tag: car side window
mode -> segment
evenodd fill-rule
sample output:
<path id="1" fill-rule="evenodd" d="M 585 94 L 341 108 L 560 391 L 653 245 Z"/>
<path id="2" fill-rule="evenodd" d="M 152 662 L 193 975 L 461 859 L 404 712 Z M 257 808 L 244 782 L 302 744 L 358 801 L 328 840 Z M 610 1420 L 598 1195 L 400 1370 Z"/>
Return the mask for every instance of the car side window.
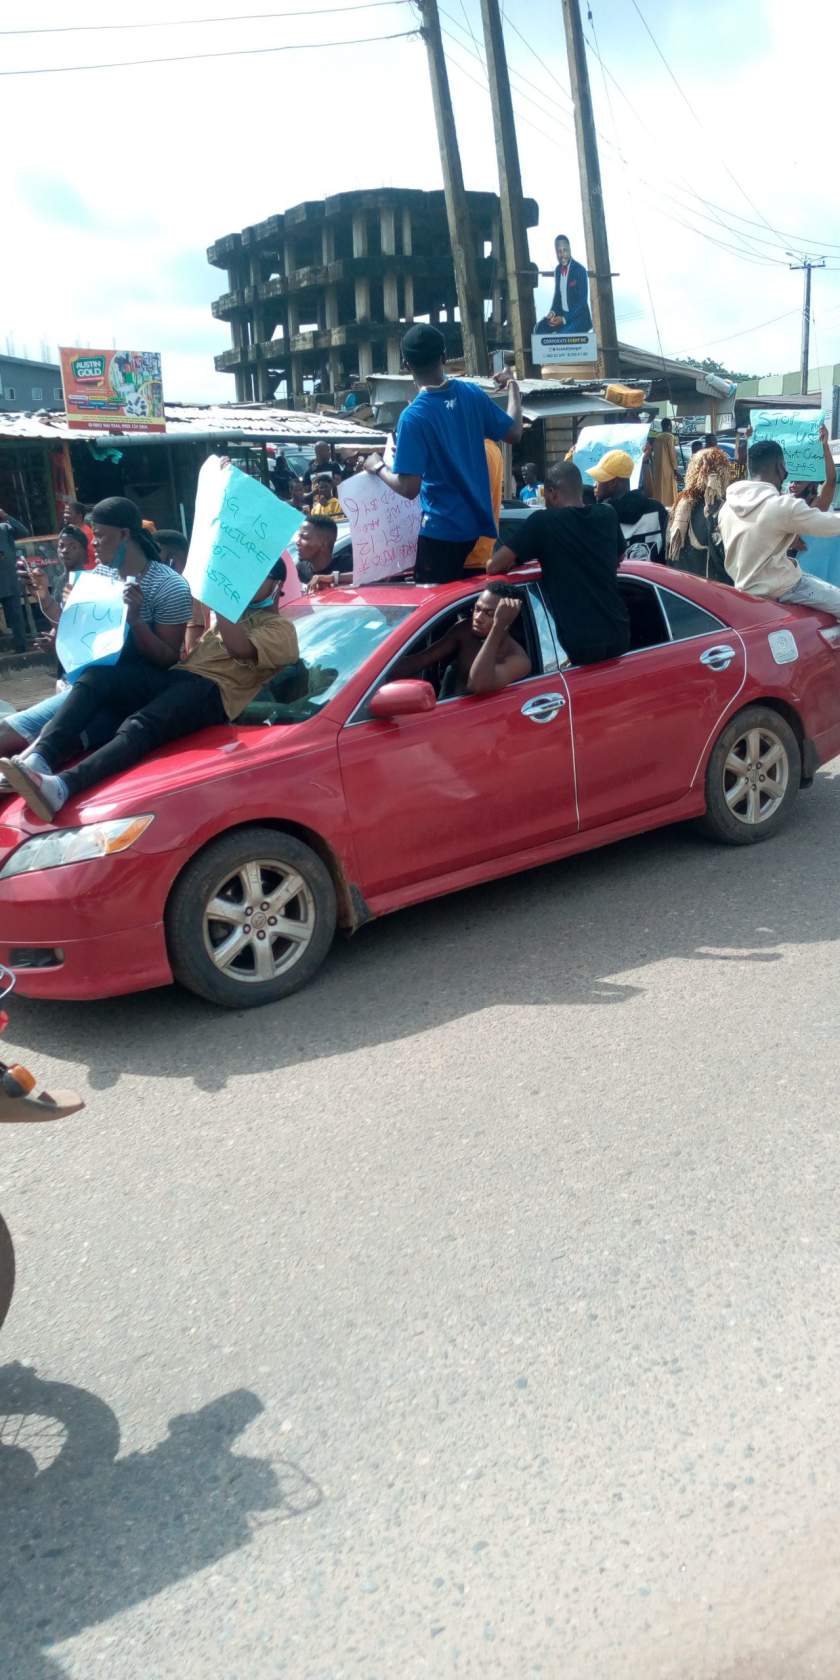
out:
<path id="1" fill-rule="evenodd" d="M 535 630 L 539 645 L 542 674 L 549 674 L 559 671 L 560 665 L 553 627 L 553 622 L 538 585 L 532 584 L 526 589 L 533 616 Z M 538 666 L 534 663 L 534 674 L 539 674 Z"/>
<path id="2" fill-rule="evenodd" d="M 712 634 L 725 628 L 724 623 L 711 613 L 680 594 L 667 589 L 659 589 L 659 596 L 674 640 L 681 640 L 703 635 Z"/>
<path id="3" fill-rule="evenodd" d="M 523 609 L 512 630 L 513 637 L 520 642 L 530 656 L 532 667 L 530 677 L 540 674 L 544 669 L 558 670 L 557 657 L 552 638 L 549 648 L 550 625 L 539 629 L 538 610 L 545 614 L 545 609 L 539 597 L 536 606 L 530 590 L 523 602 Z M 469 620 L 474 602 L 481 590 L 477 588 L 474 595 L 460 600 L 456 606 L 440 614 L 404 647 L 378 679 L 374 692 L 395 678 L 396 669 L 404 656 L 415 653 L 437 641 L 459 620 Z M 450 694 L 451 678 L 447 682 L 447 672 L 452 668 L 435 666 L 423 671 L 423 676 L 432 682 L 437 694 L 439 705 L 448 704 L 450 700 L 463 697 Z M 370 694 L 354 720 L 361 721 L 368 716 L 367 710 Z M 543 666 L 543 649 L 554 661 L 550 666 Z"/>

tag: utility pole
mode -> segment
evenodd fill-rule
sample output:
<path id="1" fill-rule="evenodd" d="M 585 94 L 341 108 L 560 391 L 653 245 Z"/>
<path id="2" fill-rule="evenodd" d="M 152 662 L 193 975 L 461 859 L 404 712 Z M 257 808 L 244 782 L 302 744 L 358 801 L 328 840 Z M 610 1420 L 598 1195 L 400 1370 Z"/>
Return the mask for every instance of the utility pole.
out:
<path id="1" fill-rule="evenodd" d="M 800 372 L 800 385 L 802 394 L 806 396 L 808 389 L 811 305 L 811 280 L 812 268 L 825 268 L 825 258 L 816 261 L 805 257 L 801 262 L 788 264 L 792 271 L 804 270 L 804 289 L 802 321 Z M 794 254 L 788 251 L 788 255 Z"/>
<path id="2" fill-rule="evenodd" d="M 517 368 L 521 376 L 532 373 L 532 338 L 535 322 L 533 280 L 525 219 L 520 164 L 499 0 L 481 0 L 481 7 L 500 186 L 501 214 L 508 292 L 508 303 Z"/>
<path id="3" fill-rule="evenodd" d="M 437 0 L 416 0 L 423 21 L 420 33 L 426 43 L 444 184 L 448 224 L 455 274 L 466 370 L 468 374 L 484 376 L 489 372 L 483 310 L 483 295 L 479 284 L 475 244 L 464 183 L 439 19 Z"/>
<path id="4" fill-rule="evenodd" d="M 615 378 L 620 375 L 620 366 L 610 263 L 596 131 L 583 32 L 578 0 L 562 0 L 571 88 L 574 108 L 583 218 L 588 265 L 593 282 L 592 297 L 594 323 L 601 349 L 604 376 Z"/>

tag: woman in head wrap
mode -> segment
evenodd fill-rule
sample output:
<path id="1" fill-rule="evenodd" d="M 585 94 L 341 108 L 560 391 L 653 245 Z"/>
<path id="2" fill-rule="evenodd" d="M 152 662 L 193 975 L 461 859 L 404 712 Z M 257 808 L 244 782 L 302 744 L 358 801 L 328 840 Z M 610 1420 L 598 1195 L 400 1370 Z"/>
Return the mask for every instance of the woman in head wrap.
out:
<path id="1" fill-rule="evenodd" d="M 723 450 L 714 447 L 701 450 L 692 456 L 686 470 L 684 489 L 674 505 L 669 526 L 668 561 L 670 565 L 696 575 L 727 584 L 733 582 L 725 570 L 723 544 L 718 527 L 718 516 L 729 485 L 736 476 L 735 467 Z"/>
<path id="2" fill-rule="evenodd" d="M 139 508 L 126 497 L 108 497 L 96 504 L 90 516 L 98 570 L 117 572 L 126 582 L 124 598 L 128 608 L 129 633 L 122 658 L 138 657 L 166 669 L 178 661 L 185 631 L 191 619 L 192 600 L 189 587 L 181 576 L 161 561 L 160 554 L 152 536 L 144 529 Z"/>

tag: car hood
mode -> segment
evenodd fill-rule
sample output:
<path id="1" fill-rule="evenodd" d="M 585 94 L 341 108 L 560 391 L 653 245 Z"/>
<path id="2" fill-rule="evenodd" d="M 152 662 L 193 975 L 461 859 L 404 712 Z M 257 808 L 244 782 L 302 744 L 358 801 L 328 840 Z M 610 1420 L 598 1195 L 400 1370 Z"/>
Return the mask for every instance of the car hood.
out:
<path id="1" fill-rule="evenodd" d="M 221 726 L 203 731 L 158 750 L 127 771 L 92 788 L 65 806 L 56 820 L 55 827 L 73 827 L 129 813 L 154 810 L 162 799 L 189 788 L 259 765 L 261 759 L 275 766 L 281 757 L 293 758 L 312 747 L 315 724 L 320 740 L 325 729 L 335 734 L 336 727 L 325 720 L 310 719 L 304 724 L 241 727 Z M 0 858 L 20 841 L 20 837 L 44 832 L 46 825 L 30 814 L 23 801 L 16 797 L 0 800 Z"/>

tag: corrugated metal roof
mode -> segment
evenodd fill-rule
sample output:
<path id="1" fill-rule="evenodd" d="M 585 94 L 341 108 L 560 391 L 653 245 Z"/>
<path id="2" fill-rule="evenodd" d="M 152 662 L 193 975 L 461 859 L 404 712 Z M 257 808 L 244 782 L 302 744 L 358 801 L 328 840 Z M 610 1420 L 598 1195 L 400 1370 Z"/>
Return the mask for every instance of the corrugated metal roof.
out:
<path id="1" fill-rule="evenodd" d="M 106 442 L 120 448 L 130 444 L 247 436 L 256 440 L 313 443 L 322 438 L 334 443 L 370 444 L 386 436 L 382 431 L 362 426 L 350 419 L 328 417 L 318 412 L 290 410 L 267 405 L 222 404 L 198 405 L 165 403 L 167 427 L 166 433 L 121 433 L 117 431 L 89 432 L 70 428 L 64 413 L 0 413 L 0 441 L 59 440 Z"/>

